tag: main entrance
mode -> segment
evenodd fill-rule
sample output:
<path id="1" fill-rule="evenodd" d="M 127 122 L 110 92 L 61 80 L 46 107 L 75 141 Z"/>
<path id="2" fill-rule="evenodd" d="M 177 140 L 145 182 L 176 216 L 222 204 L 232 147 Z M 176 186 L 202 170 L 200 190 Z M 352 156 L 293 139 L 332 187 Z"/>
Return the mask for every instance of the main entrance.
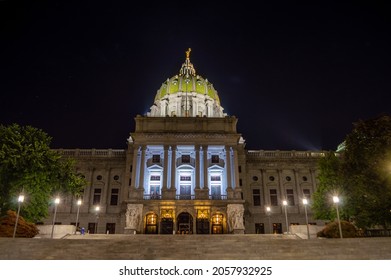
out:
<path id="1" fill-rule="evenodd" d="M 193 233 L 193 218 L 189 213 L 185 212 L 182 213 L 178 215 L 177 229 L 177 233 L 180 234 L 189 234 Z"/>

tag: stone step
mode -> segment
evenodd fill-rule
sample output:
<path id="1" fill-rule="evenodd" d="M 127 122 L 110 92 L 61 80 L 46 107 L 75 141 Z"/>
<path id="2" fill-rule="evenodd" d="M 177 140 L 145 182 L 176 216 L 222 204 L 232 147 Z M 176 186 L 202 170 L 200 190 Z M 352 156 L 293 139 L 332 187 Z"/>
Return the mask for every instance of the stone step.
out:
<path id="1" fill-rule="evenodd" d="M 316 239 L 302 240 L 294 236 L 282 235 L 255 235 L 250 234 L 242 235 L 105 235 L 69 235 L 61 239 L 39 238 L 28 239 L 24 238 L 0 238 L 0 259 L 8 259 L 43 260 L 52 259 L 75 260 L 83 259 L 92 260 L 112 260 L 119 259 L 140 260 L 167 259 L 190 260 L 207 260 L 211 259 L 222 260 L 258 259 L 283 260 L 329 259 L 333 260 L 344 259 L 350 260 L 361 259 L 391 259 L 391 237 L 365 238 L 325 239 Z"/>

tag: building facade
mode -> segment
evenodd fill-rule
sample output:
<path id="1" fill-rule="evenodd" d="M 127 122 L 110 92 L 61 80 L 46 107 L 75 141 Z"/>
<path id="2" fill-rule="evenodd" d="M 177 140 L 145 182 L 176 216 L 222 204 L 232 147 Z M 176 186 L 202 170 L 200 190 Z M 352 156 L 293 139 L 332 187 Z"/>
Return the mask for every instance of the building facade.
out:
<path id="1" fill-rule="evenodd" d="M 129 134 L 127 150 L 59 149 L 62 156 L 76 159 L 78 171 L 84 175 L 88 182 L 82 195 L 82 202 L 79 206 L 75 197 L 63 197 L 56 210 L 56 223 L 61 224 L 77 224 L 90 233 L 129 234 L 208 234 L 279 233 L 288 232 L 290 224 L 304 224 L 308 223 L 322 225 L 322 221 L 313 221 L 310 205 L 303 205 L 303 197 L 309 201 L 317 186 L 317 161 L 324 153 L 317 151 L 280 151 L 246 150 L 244 138 L 237 131 L 237 118 L 224 113 L 218 93 L 209 81 L 198 74 L 190 60 L 190 48 L 178 74 L 165 81 L 157 92 L 152 106 L 146 115 L 135 116 L 135 131 Z M 43 222 L 50 225 L 52 216 Z"/>

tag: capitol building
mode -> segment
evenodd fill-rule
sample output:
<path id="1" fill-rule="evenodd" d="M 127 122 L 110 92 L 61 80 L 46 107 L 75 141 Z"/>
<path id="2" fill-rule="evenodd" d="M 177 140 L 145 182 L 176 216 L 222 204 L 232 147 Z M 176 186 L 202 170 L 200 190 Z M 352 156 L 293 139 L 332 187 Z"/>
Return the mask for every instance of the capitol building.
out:
<path id="1" fill-rule="evenodd" d="M 152 98 L 148 114 L 135 116 L 135 130 L 130 132 L 127 142 L 127 149 L 58 149 L 61 156 L 76 160 L 77 171 L 85 176 L 88 183 L 81 195 L 81 205 L 75 197 L 63 197 L 56 209 L 56 224 L 73 225 L 77 222 L 79 227 L 90 233 L 111 234 L 264 234 L 289 232 L 290 225 L 324 225 L 324 221 L 314 220 L 311 210 L 311 198 L 317 187 L 318 160 L 325 153 L 318 151 L 246 150 L 244 137 L 237 130 L 237 117 L 225 114 L 220 95 L 209 80 L 198 74 L 190 59 L 191 49 L 185 52 L 185 59 L 177 74 L 165 80 Z M 43 223 L 49 226 L 52 222 L 53 216 L 49 216 Z M 303 205 L 304 197 L 308 200 L 309 205 Z"/>

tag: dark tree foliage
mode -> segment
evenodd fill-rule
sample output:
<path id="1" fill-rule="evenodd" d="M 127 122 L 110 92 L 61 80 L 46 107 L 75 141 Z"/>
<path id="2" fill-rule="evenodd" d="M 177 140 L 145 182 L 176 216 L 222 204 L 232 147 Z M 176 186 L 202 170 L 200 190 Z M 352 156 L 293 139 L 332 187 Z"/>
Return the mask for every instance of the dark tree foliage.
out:
<path id="1" fill-rule="evenodd" d="M 387 227 L 391 221 L 391 117 L 384 115 L 365 121 L 361 120 L 355 123 L 352 132 L 346 137 L 343 155 L 342 173 L 345 178 L 344 188 L 348 196 L 347 202 L 345 207 L 349 210 L 351 217 L 359 227 L 371 227 L 377 225 Z"/>
<path id="2" fill-rule="evenodd" d="M 75 172 L 74 162 L 68 159 L 64 159 L 55 151 L 50 148 L 51 137 L 41 130 L 30 126 L 21 126 L 17 124 L 13 124 L 9 126 L 0 125 L 0 212 L 3 216 L 10 209 L 14 210 L 18 208 L 17 198 L 22 191 L 26 199 L 23 203 L 21 209 L 21 215 L 28 221 L 37 222 L 48 216 L 48 209 L 49 203 L 54 195 L 75 195 L 79 193 L 85 184 L 85 179 Z"/>
<path id="3" fill-rule="evenodd" d="M 341 186 L 343 185 L 343 178 L 340 173 L 341 167 L 341 162 L 339 156 L 334 152 L 329 152 L 325 154 L 325 157 L 321 158 L 318 163 L 320 171 L 318 177 L 319 184 L 316 191 L 313 195 L 312 209 L 314 213 L 315 219 L 328 220 L 334 220 L 337 216 L 336 212 L 336 208 L 333 202 L 333 196 L 336 195 L 341 198 L 342 192 Z M 343 217 L 343 213 L 341 210 L 340 213 L 341 217 Z"/>
<path id="4" fill-rule="evenodd" d="M 388 227 L 391 223 L 391 116 L 383 115 L 372 119 L 364 120 L 360 120 L 354 123 L 352 131 L 346 137 L 344 143 L 344 148 L 341 152 L 339 157 L 335 156 L 331 153 L 319 161 L 320 172 L 318 178 L 320 182 L 320 186 L 314 195 L 315 199 L 315 216 L 324 219 L 334 219 L 336 215 L 331 214 L 335 206 L 331 201 L 330 196 L 337 192 L 341 199 L 340 208 L 343 218 L 353 221 L 356 226 L 360 228 L 370 228 L 376 226 Z"/>

